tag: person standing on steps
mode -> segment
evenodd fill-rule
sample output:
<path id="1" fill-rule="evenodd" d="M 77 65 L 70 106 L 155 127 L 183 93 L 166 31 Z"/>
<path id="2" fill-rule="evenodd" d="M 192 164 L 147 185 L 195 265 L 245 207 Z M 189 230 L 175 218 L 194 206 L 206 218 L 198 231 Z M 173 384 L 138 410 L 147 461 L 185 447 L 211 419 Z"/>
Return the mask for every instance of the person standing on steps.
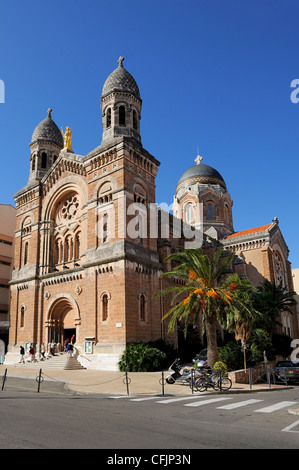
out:
<path id="1" fill-rule="evenodd" d="M 67 346 L 66 353 L 68 358 L 74 357 L 73 356 L 73 346 L 70 342 Z"/>

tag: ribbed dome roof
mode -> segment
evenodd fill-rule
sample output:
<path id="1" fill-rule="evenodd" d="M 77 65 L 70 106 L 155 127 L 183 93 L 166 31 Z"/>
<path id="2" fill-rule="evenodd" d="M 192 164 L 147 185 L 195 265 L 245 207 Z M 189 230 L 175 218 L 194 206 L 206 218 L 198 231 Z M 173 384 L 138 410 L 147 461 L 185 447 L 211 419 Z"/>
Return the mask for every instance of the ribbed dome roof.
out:
<path id="1" fill-rule="evenodd" d="M 31 143 L 37 140 L 37 139 L 46 140 L 54 143 L 63 149 L 64 143 L 63 138 L 61 133 L 58 127 L 51 117 L 51 109 L 49 109 L 47 118 L 41 121 L 35 129 L 32 135 Z"/>
<path id="2" fill-rule="evenodd" d="M 218 171 L 211 167 L 207 165 L 203 164 L 198 164 L 191 167 L 183 173 L 178 182 L 177 187 L 177 191 L 182 187 L 186 185 L 191 185 L 196 183 L 209 184 L 218 184 L 226 189 L 226 185 L 223 178 Z"/>
<path id="3" fill-rule="evenodd" d="M 127 91 L 133 93 L 136 97 L 140 99 L 140 94 L 138 86 L 135 80 L 131 74 L 124 68 L 122 63 L 124 58 L 120 57 L 118 61 L 120 66 L 116 69 L 110 74 L 106 80 L 102 90 L 102 96 L 103 96 L 113 91 Z"/>

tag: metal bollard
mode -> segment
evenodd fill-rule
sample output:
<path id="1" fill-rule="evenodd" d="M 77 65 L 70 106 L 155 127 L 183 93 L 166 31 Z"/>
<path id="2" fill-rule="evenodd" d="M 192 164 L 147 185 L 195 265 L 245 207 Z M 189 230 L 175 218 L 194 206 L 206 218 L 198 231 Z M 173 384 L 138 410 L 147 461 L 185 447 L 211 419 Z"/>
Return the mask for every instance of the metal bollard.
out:
<path id="1" fill-rule="evenodd" d="M 163 396 L 165 392 L 164 387 L 165 382 L 164 381 L 164 371 L 162 371 L 162 394 Z"/>
<path id="2" fill-rule="evenodd" d="M 131 379 L 129 377 L 128 379 L 128 374 L 126 370 L 125 372 L 125 377 L 123 381 L 123 383 L 126 383 L 127 394 L 129 397 L 129 383 L 131 383 Z"/>
<path id="3" fill-rule="evenodd" d="M 251 390 L 252 389 L 251 376 L 251 370 L 249 367 L 248 371 L 249 379 L 249 389 Z"/>
<path id="4" fill-rule="evenodd" d="M 195 369 L 191 369 L 191 385 L 192 395 L 194 392 L 194 381 L 195 373 Z"/>
<path id="5" fill-rule="evenodd" d="M 39 375 L 36 379 L 36 380 L 38 384 L 38 386 L 37 393 L 41 392 L 40 391 L 40 385 L 44 380 L 44 378 L 42 376 L 42 369 L 40 369 Z"/>
<path id="6" fill-rule="evenodd" d="M 7 377 L 7 369 L 6 367 L 4 375 L 2 379 L 2 392 L 4 389 L 5 384 Z"/>

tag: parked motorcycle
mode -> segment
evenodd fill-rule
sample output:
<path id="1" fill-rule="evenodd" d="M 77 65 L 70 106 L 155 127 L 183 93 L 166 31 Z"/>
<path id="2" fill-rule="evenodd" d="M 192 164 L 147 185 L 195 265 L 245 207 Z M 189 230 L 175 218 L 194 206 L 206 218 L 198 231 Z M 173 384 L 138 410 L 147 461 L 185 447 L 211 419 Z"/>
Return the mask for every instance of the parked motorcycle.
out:
<path id="1" fill-rule="evenodd" d="M 166 382 L 169 384 L 180 383 L 185 383 L 190 385 L 192 376 L 192 369 L 182 368 L 180 364 L 180 360 L 178 357 L 170 366 L 168 370 L 169 370 L 169 372 L 166 378 Z M 193 368 L 194 377 L 198 377 L 199 371 L 195 369 L 195 371 Z"/>

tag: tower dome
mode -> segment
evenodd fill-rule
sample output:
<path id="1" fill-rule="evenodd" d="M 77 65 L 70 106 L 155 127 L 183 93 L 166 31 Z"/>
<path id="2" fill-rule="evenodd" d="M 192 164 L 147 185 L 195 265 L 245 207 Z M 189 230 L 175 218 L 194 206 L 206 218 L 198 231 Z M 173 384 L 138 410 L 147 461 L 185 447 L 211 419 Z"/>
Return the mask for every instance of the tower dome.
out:
<path id="1" fill-rule="evenodd" d="M 191 167 L 184 172 L 180 178 L 177 185 L 177 191 L 185 186 L 190 185 L 197 183 L 206 184 L 218 184 L 226 190 L 226 185 L 224 180 L 220 173 L 216 170 L 210 166 L 205 164 L 196 164 Z"/>
<path id="2" fill-rule="evenodd" d="M 123 62 L 124 58 L 120 57 L 118 61 L 119 65 L 108 77 L 105 82 L 102 91 L 102 96 L 106 95 L 113 91 L 124 91 L 129 92 L 133 94 L 140 99 L 140 94 L 138 86 L 135 80 L 131 74 L 123 67 Z"/>
<path id="3" fill-rule="evenodd" d="M 233 232 L 232 209 L 233 203 L 228 192 L 224 179 L 218 171 L 211 166 L 201 163 L 202 158 L 198 155 L 195 160 L 196 164 L 186 170 L 179 179 L 174 197 L 173 210 L 175 216 L 181 219 L 215 239 L 219 239 Z"/>
<path id="4" fill-rule="evenodd" d="M 109 144 L 121 137 L 127 137 L 132 138 L 139 143 L 141 143 L 140 128 L 141 111 L 142 103 L 138 86 L 135 80 L 132 76 L 123 66 L 124 57 L 118 58 L 118 68 L 113 71 L 108 77 L 105 82 L 102 90 L 101 103 L 103 132 L 102 137 L 102 144 Z"/>
<path id="5" fill-rule="evenodd" d="M 38 140 L 45 140 L 52 143 L 56 144 L 58 147 L 63 148 L 64 144 L 62 135 L 56 123 L 52 120 L 51 115 L 52 110 L 48 108 L 47 114 L 47 118 L 40 122 L 35 129 L 32 135 L 31 144 Z"/>

